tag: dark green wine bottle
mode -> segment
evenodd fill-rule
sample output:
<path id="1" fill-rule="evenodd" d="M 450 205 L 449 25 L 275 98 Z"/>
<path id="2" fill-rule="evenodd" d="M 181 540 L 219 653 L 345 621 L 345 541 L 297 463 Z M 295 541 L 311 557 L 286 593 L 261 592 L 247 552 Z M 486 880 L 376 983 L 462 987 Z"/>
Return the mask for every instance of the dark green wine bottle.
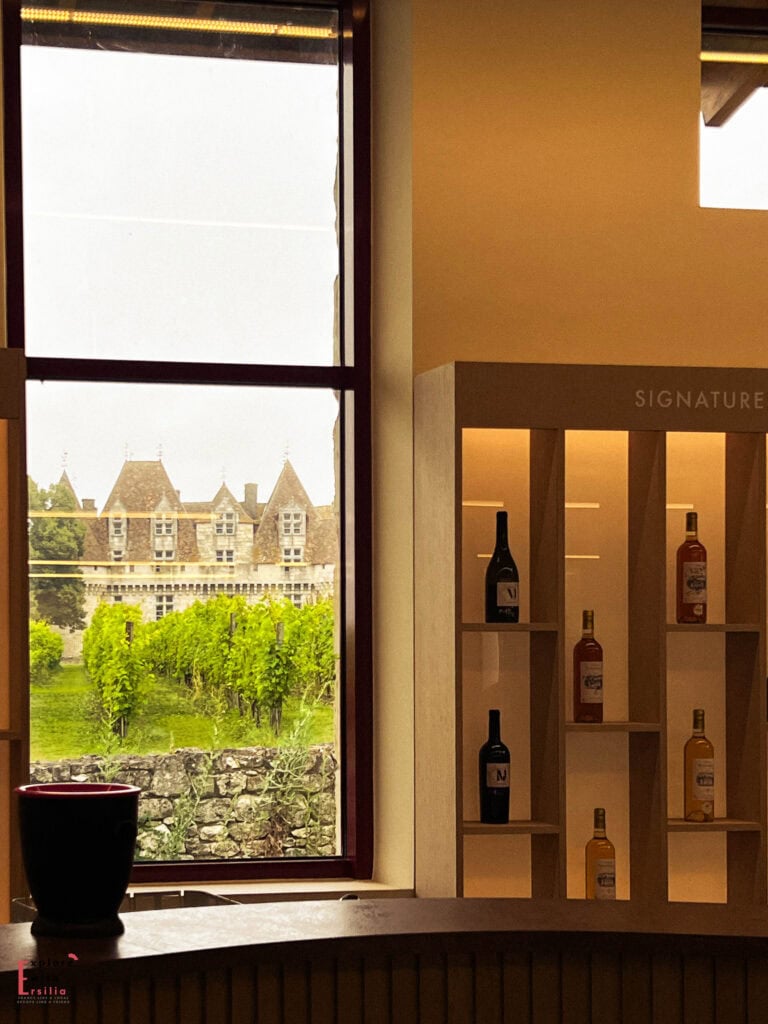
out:
<path id="1" fill-rule="evenodd" d="M 497 511 L 496 516 L 496 544 L 486 572 L 485 587 L 485 622 L 490 623 L 517 623 L 519 619 L 519 576 L 517 567 L 509 548 L 508 537 L 507 511 Z"/>
<path id="2" fill-rule="evenodd" d="M 505 824 L 509 819 L 510 751 L 500 739 L 500 711 L 492 708 L 489 712 L 489 735 L 487 741 L 479 750 L 480 821 L 484 823 Z"/>

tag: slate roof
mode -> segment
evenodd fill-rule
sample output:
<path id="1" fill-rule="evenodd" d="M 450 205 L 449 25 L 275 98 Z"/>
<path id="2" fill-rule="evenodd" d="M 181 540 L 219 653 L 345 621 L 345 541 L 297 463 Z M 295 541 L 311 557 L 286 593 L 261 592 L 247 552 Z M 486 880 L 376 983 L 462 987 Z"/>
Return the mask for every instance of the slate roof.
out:
<path id="1" fill-rule="evenodd" d="M 127 541 L 123 551 L 123 561 L 154 561 L 154 541 L 150 523 L 159 506 L 164 505 L 169 511 L 178 513 L 176 560 L 199 561 L 195 528 L 197 523 L 207 521 L 222 508 L 233 508 L 237 513 L 240 524 L 254 524 L 253 562 L 274 564 L 282 561 L 282 547 L 278 533 L 280 511 L 286 507 L 299 507 L 307 513 L 305 560 L 311 564 L 333 564 L 338 558 L 338 538 L 334 506 L 313 506 L 293 466 L 286 460 L 268 502 L 254 504 L 255 519 L 249 515 L 243 502 L 236 499 L 225 483 L 221 485 L 211 501 L 183 502 L 160 461 L 125 461 L 99 517 L 88 520 L 84 557 L 94 561 L 109 561 L 109 515 L 119 510 L 126 514 Z"/>
<path id="2" fill-rule="evenodd" d="M 254 561 L 258 563 L 274 563 L 282 561 L 282 545 L 279 533 L 279 517 L 281 509 L 293 506 L 306 510 L 307 516 L 307 541 L 313 529 L 313 506 L 290 461 L 286 460 L 270 497 L 263 511 L 254 539 Z"/>
<path id="3" fill-rule="evenodd" d="M 123 557 L 123 561 L 152 561 L 154 557 L 154 538 L 151 528 L 151 521 L 156 511 L 161 508 L 170 512 L 185 513 L 185 508 L 161 461 L 126 461 L 105 503 L 102 513 L 102 558 L 108 559 L 108 515 L 119 510 L 126 513 L 127 534 Z M 198 557 L 194 524 L 186 518 L 179 518 L 177 529 L 176 560 L 197 561 Z M 137 513 L 149 513 L 145 518 Z"/>
<path id="4" fill-rule="evenodd" d="M 103 512 L 107 514 L 120 503 L 127 512 L 154 512 L 164 498 L 170 510 L 183 511 L 184 507 L 161 461 L 126 461 L 104 506 Z"/>

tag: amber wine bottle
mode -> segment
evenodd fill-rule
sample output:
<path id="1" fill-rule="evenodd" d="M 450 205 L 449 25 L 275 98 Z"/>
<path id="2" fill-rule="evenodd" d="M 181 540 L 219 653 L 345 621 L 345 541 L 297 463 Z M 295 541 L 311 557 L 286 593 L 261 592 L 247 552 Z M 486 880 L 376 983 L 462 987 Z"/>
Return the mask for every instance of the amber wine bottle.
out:
<path id="1" fill-rule="evenodd" d="M 582 615 L 582 636 L 573 648 L 573 705 L 575 722 L 603 722 L 603 651 L 601 645 L 594 639 L 594 610 L 583 610 Z"/>
<path id="2" fill-rule="evenodd" d="M 486 572 L 485 585 L 485 621 L 489 623 L 504 622 L 515 623 L 519 622 L 519 576 L 517 567 L 509 548 L 508 539 L 508 519 L 506 511 L 496 511 L 496 544 Z"/>
<path id="3" fill-rule="evenodd" d="M 705 822 L 714 821 L 714 747 L 704 734 L 704 722 L 705 714 L 703 709 L 694 709 L 693 714 L 693 734 L 685 744 L 684 753 L 684 818 L 689 821 Z"/>
<path id="4" fill-rule="evenodd" d="M 697 512 L 686 512 L 686 538 L 677 551 L 676 599 L 677 606 L 676 613 L 678 623 L 705 623 L 707 616 L 707 551 L 698 538 Z"/>
<path id="5" fill-rule="evenodd" d="M 593 836 L 585 846 L 585 894 L 587 899 L 612 900 L 616 898 L 615 848 L 606 835 L 605 808 L 594 808 L 594 829 Z"/>
<path id="6" fill-rule="evenodd" d="M 479 749 L 479 761 L 480 820 L 485 823 L 504 824 L 509 821 L 510 753 L 500 738 L 500 711 L 492 708 L 489 712 L 489 733 L 487 742 Z"/>

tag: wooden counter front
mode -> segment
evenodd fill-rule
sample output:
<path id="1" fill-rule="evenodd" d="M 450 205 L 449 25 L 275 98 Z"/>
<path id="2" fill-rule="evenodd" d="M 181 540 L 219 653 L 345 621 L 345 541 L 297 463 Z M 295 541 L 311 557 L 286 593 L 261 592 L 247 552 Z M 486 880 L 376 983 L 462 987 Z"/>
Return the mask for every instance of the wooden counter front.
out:
<path id="1" fill-rule="evenodd" d="M 645 910 L 642 928 L 636 928 L 636 910 L 620 902 L 610 904 L 483 900 L 364 899 L 357 901 L 321 901 L 129 913 L 124 916 L 125 934 L 117 940 L 33 940 L 27 923 L 0 927 L 0 1020 L 24 1022 L 202 1024 L 296 1024 L 300 1022 L 396 1022 L 400 1024 L 593 1021 L 620 1022 L 763 1022 L 768 1019 L 768 910 L 680 904 Z M 42 986 L 66 988 L 65 998 L 53 1006 L 45 993 L 37 1004 L 19 996 L 19 984 L 28 992 Z"/>

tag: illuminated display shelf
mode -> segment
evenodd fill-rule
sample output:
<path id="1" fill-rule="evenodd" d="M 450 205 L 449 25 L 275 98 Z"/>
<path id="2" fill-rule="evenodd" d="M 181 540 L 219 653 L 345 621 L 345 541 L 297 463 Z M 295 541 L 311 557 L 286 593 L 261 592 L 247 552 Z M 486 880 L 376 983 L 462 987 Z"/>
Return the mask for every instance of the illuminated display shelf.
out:
<path id="1" fill-rule="evenodd" d="M 463 831 L 465 835 L 482 835 L 505 834 L 515 835 L 538 834 L 557 834 L 560 830 L 559 826 L 544 822 L 525 820 L 511 820 L 504 824 L 489 824 L 478 821 L 463 821 Z"/>
<path id="2" fill-rule="evenodd" d="M 748 821 L 729 818 L 716 818 L 711 822 L 693 822 L 678 818 L 668 820 L 667 827 L 670 832 L 760 832 L 762 827 L 760 821 Z"/>
<path id="3" fill-rule="evenodd" d="M 477 632 L 493 633 L 516 632 L 550 632 L 557 633 L 559 628 L 558 623 L 554 622 L 524 622 L 520 623 L 466 623 L 461 627 L 466 633 Z"/>
<path id="4" fill-rule="evenodd" d="M 587 732 L 659 732 L 661 727 L 658 723 L 627 721 L 610 721 L 606 720 L 600 723 L 585 723 L 570 721 L 565 721 L 565 731 L 574 733 Z"/>
<path id="5" fill-rule="evenodd" d="M 514 860 L 525 862 L 531 900 L 567 900 L 576 846 L 588 837 L 569 834 L 576 826 L 568 799 L 574 771 L 586 772 L 582 785 L 596 804 L 601 801 L 583 764 L 592 757 L 595 769 L 623 743 L 625 775 L 627 891 L 638 912 L 670 903 L 671 841 L 697 843 L 697 835 L 720 834 L 723 845 L 724 899 L 735 905 L 768 903 L 766 768 L 766 454 L 768 370 L 457 362 L 419 375 L 415 388 L 416 891 L 421 897 L 475 894 L 473 870 L 483 875 L 484 895 L 507 894 L 488 890 Z M 626 670 L 621 670 L 627 708 L 602 723 L 574 723 L 570 718 L 570 635 L 566 628 L 566 592 L 579 566 L 602 565 L 596 548 L 566 546 L 566 515 L 609 514 L 591 492 L 588 502 L 566 502 L 566 433 L 579 431 L 619 432 L 626 437 L 626 502 L 611 509 L 611 528 L 625 543 Z M 668 490 L 668 435 L 720 435 L 722 444 L 722 511 L 707 521 L 723 550 L 709 624 L 681 625 L 669 621 L 670 558 L 667 518 L 691 507 Z M 724 712 L 711 720 L 723 735 L 716 749 L 726 815 L 706 824 L 678 819 L 676 771 L 668 770 L 680 730 L 680 702 L 695 699 L 697 676 L 686 679 L 685 645 L 698 644 L 698 636 L 715 668 Z M 531 806 L 520 815 L 520 793 L 508 825 L 487 825 L 475 820 L 476 744 L 480 717 L 507 697 L 503 687 L 512 688 L 503 735 L 529 730 L 524 743 L 511 743 L 513 773 Z M 482 570 L 493 509 L 503 507 L 517 515 L 522 623 L 488 624 L 478 621 Z M 748 395 L 737 402 L 699 400 L 700 394 Z M 488 844 L 528 843 L 531 865 L 521 848 Z M 471 463 L 485 444 L 479 469 Z M 701 473 L 694 461 L 681 471 Z M 476 544 L 481 521 L 485 540 Z M 505 491 L 505 474 L 514 480 Z"/>

